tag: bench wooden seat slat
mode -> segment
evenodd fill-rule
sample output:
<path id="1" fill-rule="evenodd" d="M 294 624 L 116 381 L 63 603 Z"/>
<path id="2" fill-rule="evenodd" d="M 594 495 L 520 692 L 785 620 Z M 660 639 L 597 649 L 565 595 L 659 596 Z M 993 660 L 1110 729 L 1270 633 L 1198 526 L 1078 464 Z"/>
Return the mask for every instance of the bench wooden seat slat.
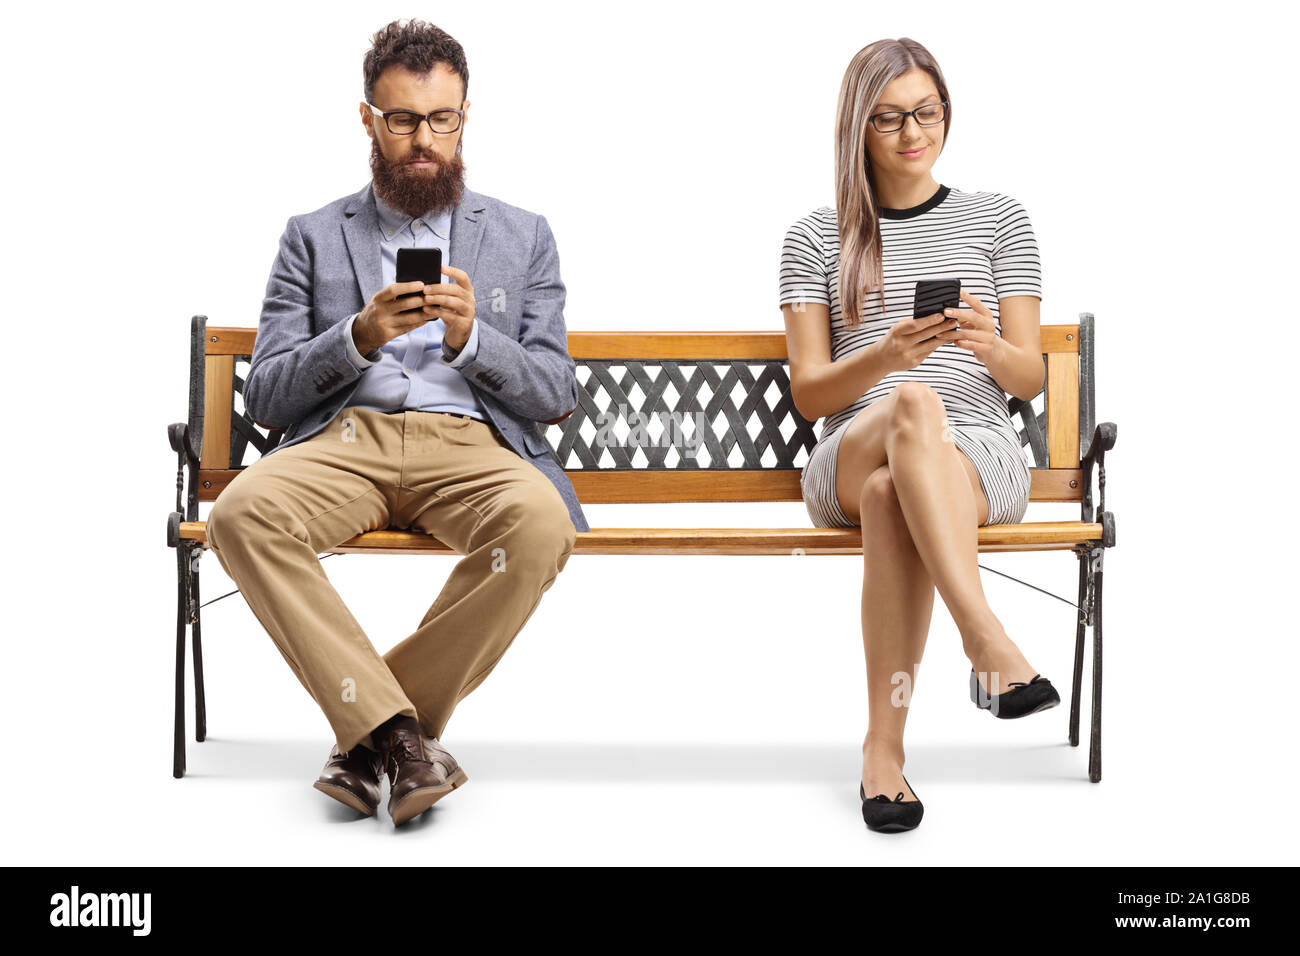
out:
<path id="1" fill-rule="evenodd" d="M 578 533 L 574 553 L 583 554 L 720 554 L 791 555 L 799 548 L 808 554 L 861 554 L 861 534 L 858 529 L 748 528 L 607 528 Z M 1064 521 L 982 526 L 977 533 L 980 552 L 1020 550 L 1064 550 L 1102 540 L 1101 524 Z M 335 553 L 451 554 L 455 551 L 436 539 L 421 532 L 388 529 L 361 534 L 331 550 Z M 180 537 L 206 546 L 206 521 L 181 523 Z"/>

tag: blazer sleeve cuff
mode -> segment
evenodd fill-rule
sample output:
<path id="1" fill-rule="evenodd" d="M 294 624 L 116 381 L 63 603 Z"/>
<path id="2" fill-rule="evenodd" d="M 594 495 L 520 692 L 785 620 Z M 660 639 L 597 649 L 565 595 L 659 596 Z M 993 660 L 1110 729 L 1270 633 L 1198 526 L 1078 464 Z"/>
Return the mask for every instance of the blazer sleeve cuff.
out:
<path id="1" fill-rule="evenodd" d="M 461 368 L 475 360 L 478 352 L 479 332 L 480 324 L 476 318 L 472 324 L 470 334 L 464 346 L 458 351 L 449 346 L 444 338 L 442 345 L 442 356 L 444 364 L 452 368 Z"/>

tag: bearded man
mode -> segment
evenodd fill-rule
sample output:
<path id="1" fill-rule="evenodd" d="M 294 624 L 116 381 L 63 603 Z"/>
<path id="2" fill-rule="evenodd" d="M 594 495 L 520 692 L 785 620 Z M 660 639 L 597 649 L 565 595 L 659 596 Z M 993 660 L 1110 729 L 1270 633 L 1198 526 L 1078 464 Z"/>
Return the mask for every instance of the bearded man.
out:
<path id="1" fill-rule="evenodd" d="M 368 816 L 377 812 L 383 776 L 389 779 L 388 811 L 395 826 L 414 818 L 468 778 L 439 740 L 456 704 L 486 679 L 567 562 L 579 531 L 590 530 L 571 485 L 538 427 L 562 419 L 578 405 L 578 388 L 563 316 L 565 296 L 554 238 L 546 218 L 465 188 L 461 146 L 469 112 L 467 64 L 462 46 L 435 25 L 392 22 L 374 36 L 363 65 L 365 97 L 359 115 L 371 143 L 371 180 L 362 190 L 288 221 L 269 281 L 243 396 L 246 413 L 261 426 L 286 429 L 281 442 L 238 475 L 218 497 L 207 520 L 207 541 L 284 658 L 323 711 L 336 740 L 315 788 Z M 417 629 L 380 656 L 327 578 L 317 557 L 358 534 L 392 527 L 427 532 L 462 555 Z M 399 248 L 440 248 L 444 264 L 439 283 L 394 281 Z"/>

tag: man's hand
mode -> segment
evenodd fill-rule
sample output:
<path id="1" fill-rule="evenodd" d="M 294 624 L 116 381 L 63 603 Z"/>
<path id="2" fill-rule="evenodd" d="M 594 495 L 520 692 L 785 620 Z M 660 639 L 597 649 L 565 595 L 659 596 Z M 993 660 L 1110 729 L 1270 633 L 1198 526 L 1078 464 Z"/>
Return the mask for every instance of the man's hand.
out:
<path id="1" fill-rule="evenodd" d="M 461 269 L 443 265 L 441 272 L 453 279 L 454 283 L 442 283 L 425 287 L 423 313 L 430 318 L 442 318 L 445 327 L 444 342 L 453 349 L 460 350 L 467 342 L 473 325 L 476 302 L 470 277 Z"/>
<path id="2" fill-rule="evenodd" d="M 427 287 L 422 281 L 395 283 L 382 289 L 374 295 L 353 324 L 353 339 L 359 353 L 364 356 L 381 347 L 389 341 L 425 323 L 429 317 L 419 306 L 421 299 L 418 294 Z"/>
<path id="3" fill-rule="evenodd" d="M 466 344 L 473 324 L 476 305 L 472 283 L 465 271 L 444 265 L 441 271 L 453 279 L 453 283 L 426 285 L 418 280 L 390 285 L 376 293 L 353 324 L 354 345 L 363 356 L 432 319 L 442 318 L 445 327 L 444 340 L 450 348 L 459 350 Z"/>

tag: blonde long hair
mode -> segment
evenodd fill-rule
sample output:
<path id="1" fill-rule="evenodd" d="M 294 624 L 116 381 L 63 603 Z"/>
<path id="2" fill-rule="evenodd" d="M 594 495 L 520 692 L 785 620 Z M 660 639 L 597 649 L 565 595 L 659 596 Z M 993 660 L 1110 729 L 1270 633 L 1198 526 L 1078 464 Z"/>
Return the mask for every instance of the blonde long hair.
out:
<path id="1" fill-rule="evenodd" d="M 849 63 L 843 78 L 838 99 L 835 138 L 835 175 L 840 257 L 838 283 L 842 315 L 849 328 L 857 328 L 866 294 L 880 290 L 883 316 L 883 270 L 878 200 L 870 172 L 866 142 L 868 122 L 886 86 L 896 78 L 916 68 L 930 74 L 942 101 L 950 101 L 944 76 L 933 56 L 919 42 L 905 38 L 877 40 L 860 50 Z M 950 105 L 943 122 L 946 147 L 952 111 Z"/>

